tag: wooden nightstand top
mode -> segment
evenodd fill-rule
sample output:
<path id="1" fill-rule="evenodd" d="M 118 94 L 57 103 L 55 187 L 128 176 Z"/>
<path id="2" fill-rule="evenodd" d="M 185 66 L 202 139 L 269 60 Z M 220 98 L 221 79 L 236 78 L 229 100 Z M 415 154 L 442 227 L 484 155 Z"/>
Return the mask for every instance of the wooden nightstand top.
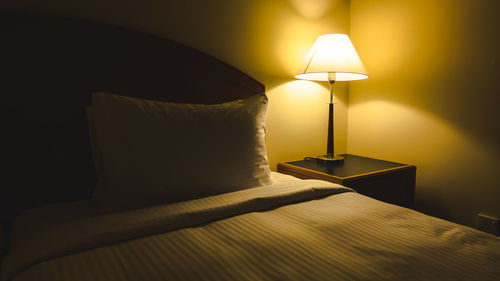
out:
<path id="1" fill-rule="evenodd" d="M 300 169 L 304 172 L 310 171 L 316 173 L 324 174 L 325 176 L 337 178 L 341 181 L 355 177 L 357 178 L 377 174 L 381 174 L 400 169 L 411 168 L 412 166 L 405 164 L 370 158 L 349 154 L 342 154 L 344 161 L 330 163 L 324 162 L 320 162 L 314 159 L 279 163 L 280 168 L 284 170 L 288 170 L 291 168 L 294 170 Z"/>
<path id="2" fill-rule="evenodd" d="M 334 163 L 318 161 L 315 159 L 295 161 L 283 163 L 279 163 L 277 171 L 303 179 L 316 179 L 328 181 L 350 187 L 359 193 L 385 202 L 395 204 L 406 207 L 412 207 L 414 200 L 415 183 L 416 173 L 416 166 L 376 159 L 349 154 L 343 154 L 344 158 L 344 162 L 334 162 Z"/>

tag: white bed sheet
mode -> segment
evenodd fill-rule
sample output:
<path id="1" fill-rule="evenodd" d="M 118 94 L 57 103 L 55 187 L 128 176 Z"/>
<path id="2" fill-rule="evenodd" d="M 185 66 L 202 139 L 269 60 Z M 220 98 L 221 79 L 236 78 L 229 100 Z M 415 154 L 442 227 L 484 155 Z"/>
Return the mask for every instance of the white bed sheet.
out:
<path id="1" fill-rule="evenodd" d="M 104 208 L 88 203 L 54 206 L 26 213 L 14 224 L 12 249 L 5 260 L 2 273 L 7 280 L 273 280 L 497 280 L 500 275 L 500 239 L 473 229 L 428 216 L 412 210 L 381 202 L 356 193 L 338 185 L 316 180 L 299 180 L 288 176 L 273 174 L 276 183 L 272 185 L 190 201 L 118 213 L 106 213 Z"/>

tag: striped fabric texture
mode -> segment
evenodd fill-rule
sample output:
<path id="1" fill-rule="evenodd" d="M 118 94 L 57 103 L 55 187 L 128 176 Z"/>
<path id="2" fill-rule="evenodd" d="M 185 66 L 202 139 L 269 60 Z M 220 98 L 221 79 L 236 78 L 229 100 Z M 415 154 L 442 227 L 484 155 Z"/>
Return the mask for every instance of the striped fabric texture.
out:
<path id="1" fill-rule="evenodd" d="M 39 231 L 17 236 L 3 266 L 3 276 L 8 280 L 269 280 L 500 280 L 500 239 L 478 231 L 416 212 L 412 210 L 377 201 L 336 185 L 320 181 L 284 178 L 276 184 L 197 200 L 119 213 L 83 216 L 75 220 L 67 213 L 57 225 L 41 226 Z M 57 212 L 57 208 L 30 213 L 20 218 L 13 228 L 24 229 L 31 221 Z"/>

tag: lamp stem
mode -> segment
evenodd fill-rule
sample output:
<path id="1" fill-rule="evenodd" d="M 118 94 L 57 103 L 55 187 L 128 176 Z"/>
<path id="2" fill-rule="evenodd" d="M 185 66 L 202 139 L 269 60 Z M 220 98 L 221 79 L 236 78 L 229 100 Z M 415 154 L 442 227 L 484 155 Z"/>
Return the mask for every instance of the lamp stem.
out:
<path id="1" fill-rule="evenodd" d="M 330 88 L 330 103 L 334 104 L 333 103 L 333 95 L 334 97 L 333 90 L 333 85 L 335 82 L 335 80 L 329 80 Z"/>
<path id="2" fill-rule="evenodd" d="M 330 86 L 330 93 L 329 114 L 328 129 L 327 150 L 327 156 L 333 158 L 334 156 L 334 122 L 333 118 L 334 114 L 333 91 L 333 85 L 335 82 L 335 80 L 329 80 Z"/>

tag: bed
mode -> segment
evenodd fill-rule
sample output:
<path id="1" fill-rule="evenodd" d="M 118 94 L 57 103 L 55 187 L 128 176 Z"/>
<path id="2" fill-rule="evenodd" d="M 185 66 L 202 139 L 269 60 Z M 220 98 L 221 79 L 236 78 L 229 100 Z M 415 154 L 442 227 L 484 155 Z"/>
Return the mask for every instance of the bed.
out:
<path id="1" fill-rule="evenodd" d="M 114 26 L 71 19 L 35 15 L 3 14 L 1 18 L 2 90 L 2 144 L 5 166 L 1 194 L 0 218 L 8 243 L 2 262 L 2 280 L 376 280 L 500 280 L 500 239 L 485 233 L 361 195 L 346 187 L 318 180 L 303 180 L 269 171 L 265 147 L 265 111 L 267 104 L 264 86 L 246 74 L 223 62 L 193 49 L 162 38 Z"/>

